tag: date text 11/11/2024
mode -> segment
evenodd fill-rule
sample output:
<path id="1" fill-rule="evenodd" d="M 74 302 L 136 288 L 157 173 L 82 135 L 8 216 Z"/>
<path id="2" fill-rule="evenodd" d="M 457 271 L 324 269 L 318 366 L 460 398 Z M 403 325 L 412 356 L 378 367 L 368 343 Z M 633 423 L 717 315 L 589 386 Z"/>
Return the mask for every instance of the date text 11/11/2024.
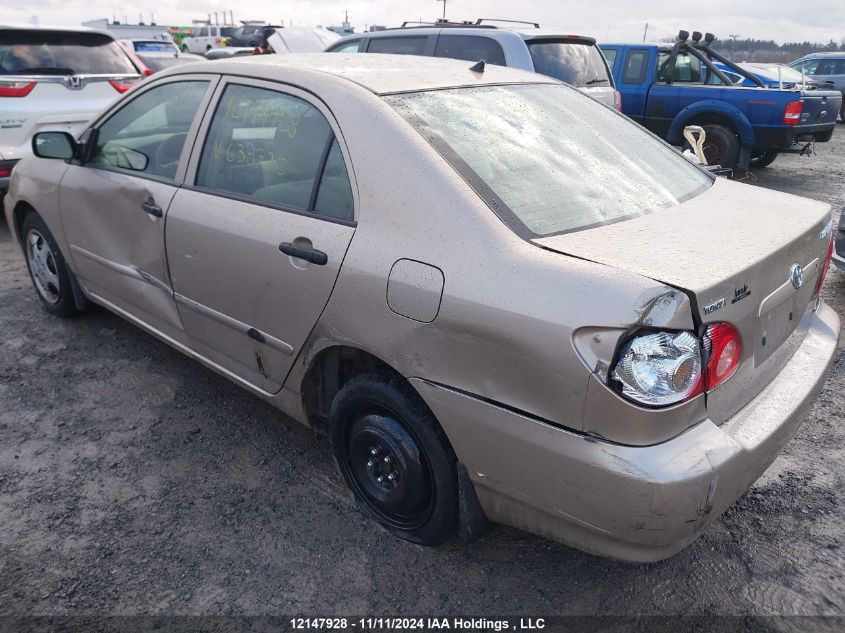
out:
<path id="1" fill-rule="evenodd" d="M 371 631 L 389 631 L 412 630 L 424 631 L 437 630 L 454 630 L 467 632 L 484 631 L 504 631 L 513 630 L 520 631 L 545 629 L 545 618 L 519 618 L 515 621 L 480 618 L 436 618 L 369 617 L 353 618 L 328 618 L 298 617 L 289 620 L 293 630 L 333 630 L 356 629 Z"/>

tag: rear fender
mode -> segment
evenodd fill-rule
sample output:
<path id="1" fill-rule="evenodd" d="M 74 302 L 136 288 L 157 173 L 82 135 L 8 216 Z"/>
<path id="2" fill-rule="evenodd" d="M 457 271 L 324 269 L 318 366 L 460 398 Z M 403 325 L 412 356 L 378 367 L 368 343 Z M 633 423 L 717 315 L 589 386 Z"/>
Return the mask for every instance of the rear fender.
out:
<path id="1" fill-rule="evenodd" d="M 723 101 L 713 100 L 707 100 L 694 103 L 681 110 L 672 122 L 666 138 L 673 143 L 681 143 L 683 130 L 690 120 L 695 118 L 698 124 L 702 124 L 709 114 L 715 115 L 715 120 L 726 118 L 730 120 L 737 131 L 742 145 L 752 147 L 755 143 L 755 137 L 753 129 L 747 117 L 736 107 Z"/>

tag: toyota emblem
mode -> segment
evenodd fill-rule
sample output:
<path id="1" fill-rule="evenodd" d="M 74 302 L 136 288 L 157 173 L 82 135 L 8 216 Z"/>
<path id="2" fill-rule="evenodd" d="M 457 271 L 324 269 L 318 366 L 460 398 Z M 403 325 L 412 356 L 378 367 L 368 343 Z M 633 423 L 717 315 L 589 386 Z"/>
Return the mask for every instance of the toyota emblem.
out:
<path id="1" fill-rule="evenodd" d="M 803 283 L 803 270 L 801 266 L 796 263 L 791 268 L 789 272 L 789 279 L 795 289 L 799 289 Z"/>

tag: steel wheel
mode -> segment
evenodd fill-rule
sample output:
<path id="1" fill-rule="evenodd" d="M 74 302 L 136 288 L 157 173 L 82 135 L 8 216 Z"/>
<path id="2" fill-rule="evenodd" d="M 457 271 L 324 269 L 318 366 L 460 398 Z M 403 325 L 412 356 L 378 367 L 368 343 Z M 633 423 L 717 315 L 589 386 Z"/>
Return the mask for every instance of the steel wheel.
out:
<path id="1" fill-rule="evenodd" d="M 434 506 L 434 496 L 433 476 L 429 462 L 415 437 L 394 415 L 387 411 L 361 413 L 349 426 L 347 438 L 347 455 L 342 465 L 346 475 L 357 495 L 382 522 L 398 529 L 409 530 L 417 529 L 428 521 Z"/>
<path id="2" fill-rule="evenodd" d="M 25 249 L 28 264 L 31 272 L 35 287 L 44 301 L 52 305 L 58 304 L 61 299 L 62 287 L 55 255 L 51 249 L 49 243 L 43 235 L 37 229 L 30 229 L 26 234 Z"/>

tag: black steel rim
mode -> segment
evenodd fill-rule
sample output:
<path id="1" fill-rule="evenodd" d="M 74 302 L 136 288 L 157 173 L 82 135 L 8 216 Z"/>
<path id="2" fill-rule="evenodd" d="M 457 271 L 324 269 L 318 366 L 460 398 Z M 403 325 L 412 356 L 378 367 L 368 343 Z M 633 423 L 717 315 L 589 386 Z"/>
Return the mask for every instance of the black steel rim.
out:
<path id="1" fill-rule="evenodd" d="M 381 407 L 361 409 L 349 417 L 345 439 L 345 457 L 342 463 L 345 476 L 359 499 L 384 523 L 397 529 L 414 530 L 425 524 L 431 516 L 435 501 L 434 478 L 430 464 L 417 438 L 400 419 L 397 415 Z"/>

